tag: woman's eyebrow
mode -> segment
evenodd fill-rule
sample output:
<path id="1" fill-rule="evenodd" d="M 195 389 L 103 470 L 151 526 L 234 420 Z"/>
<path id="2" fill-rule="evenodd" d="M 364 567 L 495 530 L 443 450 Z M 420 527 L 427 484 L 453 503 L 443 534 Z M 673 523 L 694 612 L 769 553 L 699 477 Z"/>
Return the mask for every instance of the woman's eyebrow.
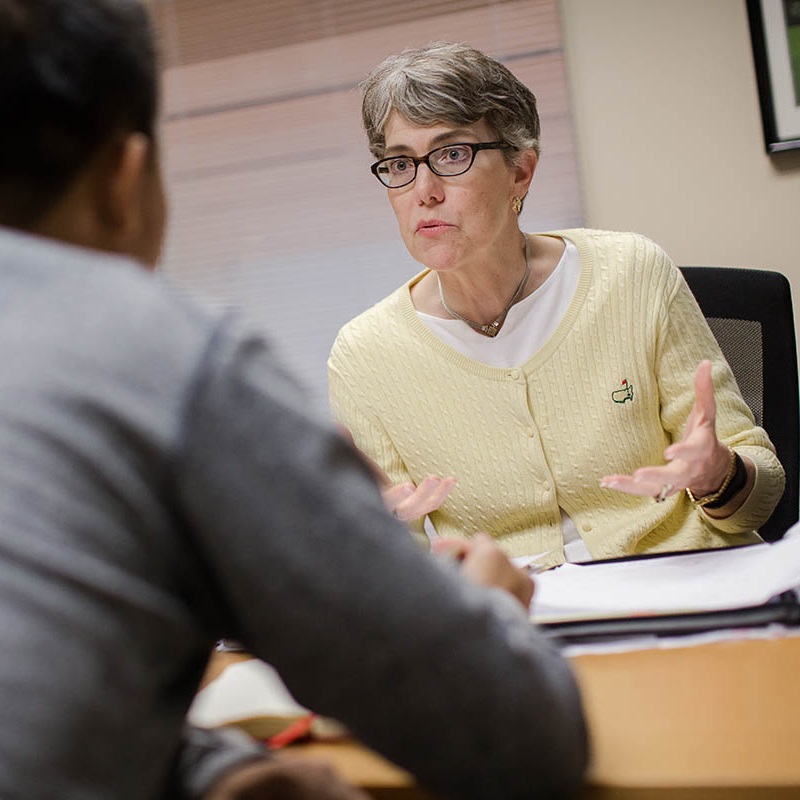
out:
<path id="1" fill-rule="evenodd" d="M 429 147 L 427 152 L 448 141 L 453 141 L 457 138 L 460 142 L 466 137 L 469 139 L 475 138 L 475 133 L 467 129 L 456 129 L 454 130 L 445 132 L 433 137 L 429 142 Z M 413 148 L 403 144 L 396 144 L 385 148 L 384 156 L 389 156 L 395 154 L 409 154 L 413 153 Z"/>

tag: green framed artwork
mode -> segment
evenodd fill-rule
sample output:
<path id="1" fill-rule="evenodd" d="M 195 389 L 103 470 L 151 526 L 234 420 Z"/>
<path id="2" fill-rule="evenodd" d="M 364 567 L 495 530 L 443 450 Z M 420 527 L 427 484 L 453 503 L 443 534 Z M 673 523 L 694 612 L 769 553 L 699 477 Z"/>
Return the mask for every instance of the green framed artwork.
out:
<path id="1" fill-rule="evenodd" d="M 800 149 L 800 0 L 747 0 L 747 8 L 760 104 L 765 144 L 768 153 L 773 154 L 792 149 Z"/>

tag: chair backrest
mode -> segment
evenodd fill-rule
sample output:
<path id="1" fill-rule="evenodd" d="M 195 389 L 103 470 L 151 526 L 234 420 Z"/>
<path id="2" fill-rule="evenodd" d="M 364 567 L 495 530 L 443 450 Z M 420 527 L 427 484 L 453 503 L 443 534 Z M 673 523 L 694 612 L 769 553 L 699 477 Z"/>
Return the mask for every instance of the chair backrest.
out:
<path id="1" fill-rule="evenodd" d="M 796 340 L 790 284 L 783 274 L 769 270 L 720 267 L 682 267 L 681 271 L 698 302 L 733 372 L 743 396 L 753 413 L 757 423 L 766 430 L 776 448 L 777 454 L 786 472 L 786 490 L 772 516 L 760 530 L 762 537 L 769 541 L 779 539 L 788 528 L 798 520 L 798 499 L 800 476 L 800 419 Z"/>

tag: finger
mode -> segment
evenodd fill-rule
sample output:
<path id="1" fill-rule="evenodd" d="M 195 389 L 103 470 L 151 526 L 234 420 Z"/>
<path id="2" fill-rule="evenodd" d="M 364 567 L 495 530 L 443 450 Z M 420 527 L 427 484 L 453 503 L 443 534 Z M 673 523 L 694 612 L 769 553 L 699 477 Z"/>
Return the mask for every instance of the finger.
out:
<path id="1" fill-rule="evenodd" d="M 427 476 L 413 492 L 394 507 L 393 512 L 398 518 L 406 520 L 416 519 L 437 509 L 452 490 L 456 482 L 454 478 L 440 478 L 436 476 Z"/>
<path id="2" fill-rule="evenodd" d="M 455 478 L 451 477 L 437 479 L 428 483 L 424 481 L 420 488 L 420 502 L 424 502 L 427 507 L 426 513 L 438 509 L 442 503 L 452 491 L 457 482 Z"/>
<path id="3" fill-rule="evenodd" d="M 601 488 L 607 488 L 636 496 L 649 497 L 660 496 L 663 492 L 666 497 L 671 496 L 685 488 L 679 476 L 661 472 L 662 468 L 652 468 L 660 473 L 643 476 L 614 475 L 606 476 L 600 482 Z M 664 491 L 665 486 L 670 488 Z"/>
<path id="4" fill-rule="evenodd" d="M 523 570 L 516 567 L 487 534 L 477 534 L 472 541 L 472 547 L 462 562 L 462 574 L 475 583 L 504 589 L 514 596 L 525 608 L 529 607 L 534 591 L 532 578 Z"/>
<path id="5" fill-rule="evenodd" d="M 396 507 L 405 500 L 412 496 L 416 488 L 412 482 L 391 485 L 382 490 L 381 494 L 385 505 L 389 511 L 394 513 Z"/>
<path id="6" fill-rule="evenodd" d="M 700 363 L 695 373 L 694 383 L 695 395 L 695 404 L 700 410 L 703 420 L 713 426 L 715 422 L 716 410 L 714 391 L 712 377 L 712 366 L 711 361 L 706 359 Z"/>
<path id="7" fill-rule="evenodd" d="M 431 543 L 431 551 L 436 557 L 440 558 L 458 563 L 462 563 L 472 548 L 471 542 L 465 540 L 450 538 L 434 538 Z"/>
<path id="8" fill-rule="evenodd" d="M 685 482 L 686 477 L 685 472 L 685 465 L 680 462 L 674 461 L 665 466 L 659 466 L 643 467 L 636 470 L 631 477 L 634 482 L 658 488 L 668 483 L 677 486 Z"/>
<path id="9" fill-rule="evenodd" d="M 439 537 L 432 540 L 432 552 L 443 555 L 464 554 L 472 547 L 471 541 L 449 537 Z"/>
<path id="10" fill-rule="evenodd" d="M 416 490 L 415 485 L 411 482 L 405 482 L 389 486 L 381 492 L 384 498 L 391 501 L 400 502 L 413 495 Z"/>
<path id="11" fill-rule="evenodd" d="M 443 499 L 452 488 L 453 478 L 442 478 L 438 476 L 429 475 L 418 485 L 415 494 L 415 498 L 419 504 L 429 504 L 436 501 L 441 495 Z"/>
<path id="12" fill-rule="evenodd" d="M 417 487 L 413 483 L 409 482 L 391 487 L 383 491 L 384 502 L 395 517 L 401 520 L 406 521 L 417 519 L 427 513 L 427 500 L 430 490 L 430 485 Z"/>
<path id="13" fill-rule="evenodd" d="M 665 458 L 672 462 L 676 461 L 691 462 L 707 459 L 712 448 L 715 443 L 715 437 L 709 436 L 695 436 L 683 441 L 669 446 L 665 451 Z"/>
<path id="14" fill-rule="evenodd" d="M 661 489 L 657 484 L 644 484 L 639 481 L 635 481 L 631 476 L 619 475 L 612 475 L 602 478 L 600 484 L 601 488 L 610 489 L 628 494 L 639 496 L 653 496 Z"/>

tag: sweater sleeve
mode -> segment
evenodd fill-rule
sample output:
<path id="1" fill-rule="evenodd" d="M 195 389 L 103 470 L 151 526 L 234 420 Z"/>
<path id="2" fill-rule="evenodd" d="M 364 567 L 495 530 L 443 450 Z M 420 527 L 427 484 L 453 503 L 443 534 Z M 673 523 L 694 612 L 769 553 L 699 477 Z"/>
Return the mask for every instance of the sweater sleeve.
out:
<path id="1" fill-rule="evenodd" d="M 349 431 L 357 447 L 382 468 L 392 485 L 413 481 L 402 458 L 378 416 L 369 411 L 369 404 L 364 387 L 369 385 L 369 381 L 359 374 L 356 367 L 357 360 L 348 344 L 346 331 L 337 337 L 328 360 L 329 401 L 333 417 Z M 424 530 L 424 517 L 406 523 L 417 541 L 424 549 L 430 545 Z"/>
<path id="2" fill-rule="evenodd" d="M 698 510 L 712 526 L 724 533 L 735 534 L 756 530 L 768 519 L 783 493 L 785 474 L 766 431 L 756 424 L 752 413 L 742 397 L 733 374 L 722 353 L 691 291 L 679 271 L 675 267 L 670 301 L 663 319 L 657 359 L 662 395 L 662 417 L 665 429 L 670 432 L 674 440 L 679 438 L 694 401 L 693 377 L 698 364 L 704 358 L 711 359 L 717 413 L 716 430 L 720 440 L 752 460 L 756 468 L 756 481 L 751 494 L 735 513 L 724 519 L 715 519 Z"/>
<path id="3" fill-rule="evenodd" d="M 299 703 L 342 722 L 362 741 L 409 771 L 425 786 L 446 796 L 481 799 L 575 796 L 587 762 L 587 743 L 579 692 L 567 661 L 528 620 L 521 606 L 511 615 L 507 603 L 500 606 L 496 591 L 473 586 L 419 550 L 384 508 L 369 470 L 340 436 L 304 411 L 302 396 L 257 339 L 223 337 L 212 346 L 187 404 L 175 471 L 186 535 L 210 570 L 209 586 L 226 628 L 255 654 L 273 665 Z"/>

